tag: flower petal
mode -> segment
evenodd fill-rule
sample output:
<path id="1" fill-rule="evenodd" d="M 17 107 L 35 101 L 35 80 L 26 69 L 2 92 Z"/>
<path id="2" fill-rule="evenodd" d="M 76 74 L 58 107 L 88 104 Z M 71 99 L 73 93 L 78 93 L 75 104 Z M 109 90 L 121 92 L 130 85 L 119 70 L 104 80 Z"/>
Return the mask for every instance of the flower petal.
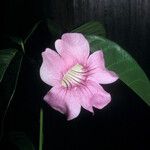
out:
<path id="1" fill-rule="evenodd" d="M 107 84 L 115 82 L 118 78 L 118 76 L 112 71 L 107 70 L 105 67 L 105 65 L 103 53 L 102 51 L 97 51 L 95 52 L 89 56 L 89 58 L 87 62 L 87 67 L 89 74 L 87 80 L 91 80 L 96 82 L 97 83 L 103 84 Z"/>
<path id="2" fill-rule="evenodd" d="M 75 118 L 79 115 L 81 109 L 81 105 L 77 102 L 75 98 L 76 98 L 73 93 L 72 91 L 62 87 L 55 87 L 57 86 L 54 87 L 48 92 L 44 98 L 45 101 L 54 109 L 62 113 L 67 115 L 67 119 L 70 120 L 74 119 Z"/>
<path id="3" fill-rule="evenodd" d="M 92 82 L 94 81 L 89 81 L 84 84 L 86 85 L 83 85 L 83 84 L 73 89 L 75 90 L 73 91 L 75 95 L 76 99 L 76 101 L 78 101 L 84 109 L 85 109 L 93 113 L 93 107 L 95 107 L 99 109 L 101 109 L 107 105 L 111 100 L 111 98 L 110 94 L 105 91 L 102 87 L 103 86 L 97 85 L 99 84 Z"/>
<path id="4" fill-rule="evenodd" d="M 69 44 L 67 44 L 61 40 L 56 40 L 55 45 L 56 48 L 58 53 L 60 54 L 62 59 L 63 59 L 64 62 L 66 67 L 65 71 L 72 67 L 73 66 L 78 63 L 77 59 L 73 57 L 71 53 L 70 55 L 70 52 L 66 50 L 70 48 L 68 45 Z"/>
<path id="5" fill-rule="evenodd" d="M 87 84 L 87 86 L 91 93 L 90 101 L 92 106 L 97 108 L 100 109 L 101 109 L 107 105 L 111 100 L 111 95 L 104 90 L 101 85 L 98 85 L 98 84 L 91 81 L 90 80 Z"/>
<path id="6" fill-rule="evenodd" d="M 66 33 L 65 35 L 64 33 L 61 39 L 62 40 L 58 40 L 55 42 L 55 46 L 57 51 L 62 57 L 71 56 L 75 59 L 79 61 L 77 62 L 81 64 L 85 64 L 85 62 L 86 62 L 89 55 L 90 47 L 89 49 L 89 44 L 88 42 L 82 34 L 78 33 Z"/>
<path id="7" fill-rule="evenodd" d="M 48 48 L 42 53 L 43 61 L 43 62 L 40 69 L 40 75 L 42 80 L 49 85 L 54 86 L 54 85 L 58 85 L 59 84 L 61 79 L 62 79 L 62 75 L 61 73 L 64 66 L 63 65 L 62 59 L 60 57 L 56 52 Z"/>
<path id="8" fill-rule="evenodd" d="M 105 67 L 105 63 L 103 54 L 102 50 L 98 50 L 100 51 L 97 51 L 91 54 L 88 59 L 87 64 L 89 67 L 93 69 L 94 68 L 99 68 L 104 69 Z"/>
<path id="9" fill-rule="evenodd" d="M 90 102 L 91 93 L 89 93 L 89 91 L 87 87 L 85 86 L 79 86 L 81 87 L 74 88 L 74 93 L 76 98 L 76 102 L 77 100 L 83 108 L 91 112 L 92 113 L 94 113 L 93 108 Z"/>

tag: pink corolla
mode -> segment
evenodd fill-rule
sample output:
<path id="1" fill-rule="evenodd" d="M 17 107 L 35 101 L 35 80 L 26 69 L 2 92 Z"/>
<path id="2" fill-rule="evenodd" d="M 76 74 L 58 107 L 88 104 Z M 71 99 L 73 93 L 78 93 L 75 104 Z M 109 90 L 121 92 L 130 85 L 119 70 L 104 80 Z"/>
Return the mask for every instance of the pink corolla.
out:
<path id="1" fill-rule="evenodd" d="M 42 80 L 49 85 L 52 86 L 51 90 L 45 95 L 44 100 L 54 109 L 62 113 L 67 115 L 68 120 L 76 118 L 79 114 L 81 110 L 81 107 L 93 113 L 93 107 L 101 109 L 107 105 L 111 100 L 110 94 L 106 92 L 100 84 L 108 84 L 116 81 L 119 77 L 112 71 L 110 71 L 105 68 L 105 63 L 103 53 L 100 49 L 89 56 L 90 50 L 89 43 L 82 34 L 78 33 L 67 33 L 62 35 L 61 39 L 56 40 L 55 44 L 56 52 L 48 48 L 42 53 L 43 61 L 42 65 L 40 69 L 40 75 Z"/>

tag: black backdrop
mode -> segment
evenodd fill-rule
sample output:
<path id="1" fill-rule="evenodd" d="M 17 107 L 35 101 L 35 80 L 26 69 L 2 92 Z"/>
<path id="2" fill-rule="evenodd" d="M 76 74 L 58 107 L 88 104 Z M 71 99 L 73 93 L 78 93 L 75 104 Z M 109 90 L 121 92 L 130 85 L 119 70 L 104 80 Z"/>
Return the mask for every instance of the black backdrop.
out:
<path id="1" fill-rule="evenodd" d="M 48 46 L 54 47 L 50 42 L 52 38 L 43 24 L 31 38 L 26 49 L 28 57 L 34 59 L 34 61 L 30 61 L 26 56 L 24 59 L 16 93 L 6 118 L 5 123 L 5 136 L 3 143 L 4 149 L 12 149 L 12 144 L 6 140 L 8 135 L 11 131 L 24 131 L 37 149 L 38 141 L 39 115 L 39 109 L 41 104 L 44 109 L 44 149 L 52 149 L 77 150 L 89 148 L 94 150 L 99 149 L 105 150 L 110 149 L 114 150 L 127 149 L 139 149 L 146 150 L 150 149 L 149 145 L 150 125 L 150 109 L 139 97 L 130 90 L 120 81 L 103 87 L 112 94 L 112 101 L 107 107 L 102 110 L 95 110 L 95 114 L 93 117 L 90 113 L 83 110 L 78 118 L 72 121 L 67 122 L 64 116 L 53 110 L 45 103 L 41 99 L 50 88 L 41 81 L 38 73 L 41 62 L 41 52 Z M 106 27 L 108 37 L 117 42 L 129 51 L 132 55 L 142 67 L 149 77 L 149 60 L 150 54 L 149 50 L 150 36 L 150 1 L 146 0 L 73 0 L 32 0 L 28 1 L 22 0 L 5 0 L 5 2 L 0 4 L 1 10 L 1 16 L 0 20 L 1 24 L 1 42 L 0 49 L 11 47 L 5 35 L 24 36 L 27 32 L 33 26 L 35 22 L 41 19 L 49 18 L 59 24 L 63 30 L 64 33 L 88 21 L 93 20 L 101 21 Z M 1 105 L 1 110 L 4 110 L 7 100 L 3 101 L 3 105 Z M 6 94 L 7 94 L 7 91 L 1 90 Z M 1 89 L 5 89 L 3 84 Z"/>

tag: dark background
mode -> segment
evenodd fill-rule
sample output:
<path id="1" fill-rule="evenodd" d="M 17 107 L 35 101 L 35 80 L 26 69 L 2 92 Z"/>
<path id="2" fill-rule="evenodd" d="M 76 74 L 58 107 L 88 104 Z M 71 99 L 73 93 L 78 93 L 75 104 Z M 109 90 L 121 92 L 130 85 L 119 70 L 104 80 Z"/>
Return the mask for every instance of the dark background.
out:
<path id="1" fill-rule="evenodd" d="M 150 137 L 150 109 L 142 100 L 120 81 L 103 87 L 112 94 L 112 102 L 102 110 L 95 110 L 95 115 L 93 116 L 88 112 L 83 109 L 78 118 L 68 122 L 64 116 L 49 107 L 49 106 L 41 100 L 45 94 L 50 88 L 42 82 L 39 76 L 39 68 L 41 64 L 41 53 L 45 48 L 49 46 L 53 47 L 52 41 L 57 38 L 49 33 L 43 22 L 28 42 L 26 46 L 26 55 L 24 58 L 18 84 L 16 93 L 9 109 L 5 123 L 4 138 L 0 149 L 15 149 L 15 147 L 8 139 L 9 133 L 13 131 L 24 132 L 34 144 L 36 149 L 38 149 L 39 112 L 40 106 L 44 107 L 44 150 L 50 149 L 53 150 L 61 149 L 68 150 L 77 150 L 89 148 L 95 150 L 116 150 L 129 149 L 150 150 Z M 0 22 L 1 26 L 0 30 L 1 36 L 1 43 L 0 48 L 7 48 L 14 46 L 7 38 L 8 35 L 24 37 L 37 21 L 48 18 L 57 23 L 61 27 L 62 32 L 66 32 L 88 21 L 95 20 L 100 21 L 105 25 L 108 38 L 118 43 L 127 50 L 134 57 L 144 70 L 149 77 L 150 74 L 149 69 L 150 45 L 149 47 L 150 39 L 150 0 L 28 0 L 6 0 L 0 3 Z M 1 111 L 1 115 L 4 110 L 8 101 L 5 95 L 7 95 L 5 84 L 3 83 L 1 87 Z"/>

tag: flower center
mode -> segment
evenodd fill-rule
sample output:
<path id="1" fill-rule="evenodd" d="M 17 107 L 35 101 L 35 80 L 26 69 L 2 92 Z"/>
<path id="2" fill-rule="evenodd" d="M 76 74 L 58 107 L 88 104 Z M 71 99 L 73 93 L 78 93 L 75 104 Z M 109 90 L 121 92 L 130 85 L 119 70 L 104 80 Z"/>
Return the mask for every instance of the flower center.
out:
<path id="1" fill-rule="evenodd" d="M 77 64 L 74 66 L 69 70 L 67 72 L 64 76 L 62 82 L 61 81 L 62 86 L 66 87 L 70 87 L 71 85 L 71 87 L 75 85 L 81 84 L 81 82 L 85 80 L 85 76 L 84 71 L 85 73 L 83 66 L 79 64 Z"/>

